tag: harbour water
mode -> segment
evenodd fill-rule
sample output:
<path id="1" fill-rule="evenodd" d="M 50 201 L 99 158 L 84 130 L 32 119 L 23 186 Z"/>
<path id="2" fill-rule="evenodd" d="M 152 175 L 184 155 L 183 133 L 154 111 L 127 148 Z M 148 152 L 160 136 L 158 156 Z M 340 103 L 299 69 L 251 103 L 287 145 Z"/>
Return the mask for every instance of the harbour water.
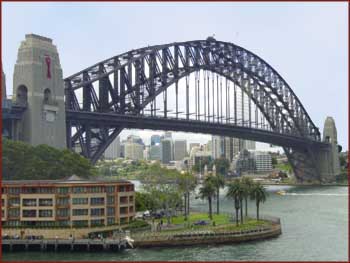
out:
<path id="1" fill-rule="evenodd" d="M 100 252 L 94 253 L 81 252 L 69 253 L 39 252 L 27 252 L 3 253 L 2 261 L 22 261 L 26 260 L 37 261 L 58 261 L 62 260 L 69 261 L 165 261 L 169 260 L 174 261 L 281 261 L 285 260 L 292 261 L 346 261 L 348 257 L 348 187 L 328 186 L 321 187 L 301 186 L 268 186 L 269 196 L 266 202 L 261 207 L 261 214 L 280 217 L 282 225 L 282 235 L 276 238 L 262 241 L 228 245 L 211 245 L 176 248 L 130 249 L 117 253 L 104 253 Z M 221 212 L 233 213 L 233 202 L 225 198 L 225 189 L 221 194 Z M 191 207 L 197 210 L 207 211 L 208 206 L 206 201 L 192 197 Z M 249 207 L 249 213 L 255 217 L 255 202 L 250 202 Z M 287 195 L 276 195 L 279 190 L 285 190 Z M 214 212 L 217 209 L 214 204 Z"/>

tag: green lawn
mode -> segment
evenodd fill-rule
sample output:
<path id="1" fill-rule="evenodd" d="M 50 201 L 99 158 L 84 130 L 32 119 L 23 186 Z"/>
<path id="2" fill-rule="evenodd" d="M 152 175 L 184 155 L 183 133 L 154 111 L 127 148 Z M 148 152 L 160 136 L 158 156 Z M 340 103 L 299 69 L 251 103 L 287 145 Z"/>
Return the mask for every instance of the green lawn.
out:
<path id="1" fill-rule="evenodd" d="M 207 213 L 191 213 L 190 216 L 189 222 L 184 220 L 184 216 L 171 217 L 171 224 L 176 226 L 176 229 L 163 229 L 161 232 L 169 234 L 183 231 L 192 230 L 200 230 L 207 231 L 205 230 L 216 231 L 225 231 L 246 230 L 264 226 L 270 226 L 272 223 L 265 221 L 261 220 L 257 221 L 256 219 L 249 218 L 245 218 L 244 224 L 240 224 L 236 227 L 236 223 L 231 220 L 229 214 L 213 214 L 213 220 L 211 221 Z M 193 223 L 200 220 L 204 220 L 208 222 L 208 225 L 200 226 L 193 225 Z M 166 225 L 166 218 L 163 218 L 163 221 Z M 155 220 L 157 223 L 161 220 Z M 215 220 L 215 226 L 212 224 Z"/>
<path id="2" fill-rule="evenodd" d="M 185 221 L 185 217 L 183 216 L 172 217 L 171 222 L 173 224 L 182 224 L 186 223 L 191 225 L 196 222 L 200 220 L 203 220 L 208 222 L 209 224 L 210 222 L 209 215 L 206 213 L 191 213 L 188 221 Z M 217 215 L 218 214 L 213 214 L 213 220 L 211 221 L 215 221 L 215 224 L 218 225 L 222 224 L 226 224 L 230 223 L 230 220 L 229 215 L 225 214 L 221 214 Z"/>

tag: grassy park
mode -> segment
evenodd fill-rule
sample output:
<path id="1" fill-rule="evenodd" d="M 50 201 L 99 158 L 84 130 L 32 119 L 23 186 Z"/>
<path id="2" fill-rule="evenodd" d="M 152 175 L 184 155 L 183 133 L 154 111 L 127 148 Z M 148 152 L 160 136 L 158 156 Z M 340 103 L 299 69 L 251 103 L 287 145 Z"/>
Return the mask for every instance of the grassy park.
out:
<path id="1" fill-rule="evenodd" d="M 247 230 L 254 229 L 258 227 L 262 227 L 271 226 L 271 222 L 263 220 L 258 220 L 251 218 L 246 218 L 243 224 L 236 225 L 235 222 L 229 214 L 214 214 L 212 220 L 210 220 L 207 213 L 193 213 L 189 215 L 189 219 L 186 221 L 184 216 L 180 216 L 172 217 L 170 226 L 165 226 L 158 232 L 168 233 L 166 234 L 193 230 L 197 231 L 201 230 L 202 231 L 234 231 Z M 195 225 L 195 223 L 200 221 L 204 221 L 208 223 L 205 225 Z M 155 224 L 160 223 L 161 219 L 154 220 Z M 212 223 L 215 222 L 215 225 Z"/>

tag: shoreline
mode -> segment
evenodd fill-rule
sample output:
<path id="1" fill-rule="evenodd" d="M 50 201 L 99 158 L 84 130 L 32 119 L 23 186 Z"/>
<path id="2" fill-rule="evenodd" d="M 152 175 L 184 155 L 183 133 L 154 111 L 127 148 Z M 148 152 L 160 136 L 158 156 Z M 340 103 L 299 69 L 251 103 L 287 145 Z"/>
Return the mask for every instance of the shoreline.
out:
<path id="1" fill-rule="evenodd" d="M 336 186 L 340 187 L 338 186 L 346 187 L 349 185 L 347 184 L 303 184 L 293 183 L 295 184 L 291 183 L 269 183 L 259 182 L 263 185 L 268 185 L 266 186 L 270 185 L 273 186 L 277 185 L 288 186 L 316 186 L 320 187 L 327 186 Z"/>
<path id="2" fill-rule="evenodd" d="M 180 247 L 196 245 L 201 245 L 216 244 L 214 245 L 233 243 L 239 243 L 251 241 L 262 240 L 273 238 L 277 237 L 282 234 L 281 224 L 273 222 L 271 226 L 267 227 L 258 227 L 254 229 L 247 230 L 233 231 L 221 231 L 213 232 L 215 231 L 200 232 L 196 231 L 192 232 L 183 232 L 182 234 L 168 235 L 150 237 L 146 237 L 142 238 L 136 236 L 132 237 L 134 240 L 134 247 L 139 248 L 176 247 Z"/>
<path id="3" fill-rule="evenodd" d="M 259 226 L 249 229 L 234 230 L 226 229 L 207 229 L 192 231 L 194 230 L 185 230 L 174 233 L 160 232 L 161 233 L 147 232 L 131 233 L 129 237 L 113 239 L 103 239 L 99 240 L 87 239 L 44 239 L 40 240 L 12 239 L 2 239 L 2 250 L 6 253 L 13 253 L 17 251 L 40 251 L 44 252 L 51 251 L 63 252 L 84 251 L 112 251 L 117 252 L 127 248 L 151 248 L 168 247 L 166 248 L 199 245 L 206 245 L 210 244 L 215 245 L 232 243 L 237 243 L 274 238 L 282 234 L 280 219 L 276 220 L 262 220 L 267 221 L 272 224 L 268 226 Z"/>

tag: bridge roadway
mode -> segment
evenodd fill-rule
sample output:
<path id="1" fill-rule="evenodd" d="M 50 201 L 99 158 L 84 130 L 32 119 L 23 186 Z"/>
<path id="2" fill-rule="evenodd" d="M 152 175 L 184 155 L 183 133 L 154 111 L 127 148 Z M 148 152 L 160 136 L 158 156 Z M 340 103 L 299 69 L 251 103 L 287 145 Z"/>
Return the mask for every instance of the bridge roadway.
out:
<path id="1" fill-rule="evenodd" d="M 248 140 L 258 141 L 271 144 L 278 145 L 282 147 L 290 147 L 304 149 L 308 147 L 312 148 L 325 149 L 329 148 L 329 144 L 302 137 L 289 134 L 283 134 L 268 130 L 253 128 L 248 126 L 244 127 L 231 124 L 227 124 L 211 122 L 206 122 L 190 119 L 189 120 L 169 117 L 165 118 L 164 117 L 128 115 L 112 113 L 104 113 L 68 110 L 66 112 L 66 119 L 71 125 L 80 124 L 90 125 L 91 128 L 108 124 L 112 128 L 118 127 L 123 128 L 162 130 L 170 130 L 175 131 L 199 133 L 225 136 L 236 137 Z"/>

